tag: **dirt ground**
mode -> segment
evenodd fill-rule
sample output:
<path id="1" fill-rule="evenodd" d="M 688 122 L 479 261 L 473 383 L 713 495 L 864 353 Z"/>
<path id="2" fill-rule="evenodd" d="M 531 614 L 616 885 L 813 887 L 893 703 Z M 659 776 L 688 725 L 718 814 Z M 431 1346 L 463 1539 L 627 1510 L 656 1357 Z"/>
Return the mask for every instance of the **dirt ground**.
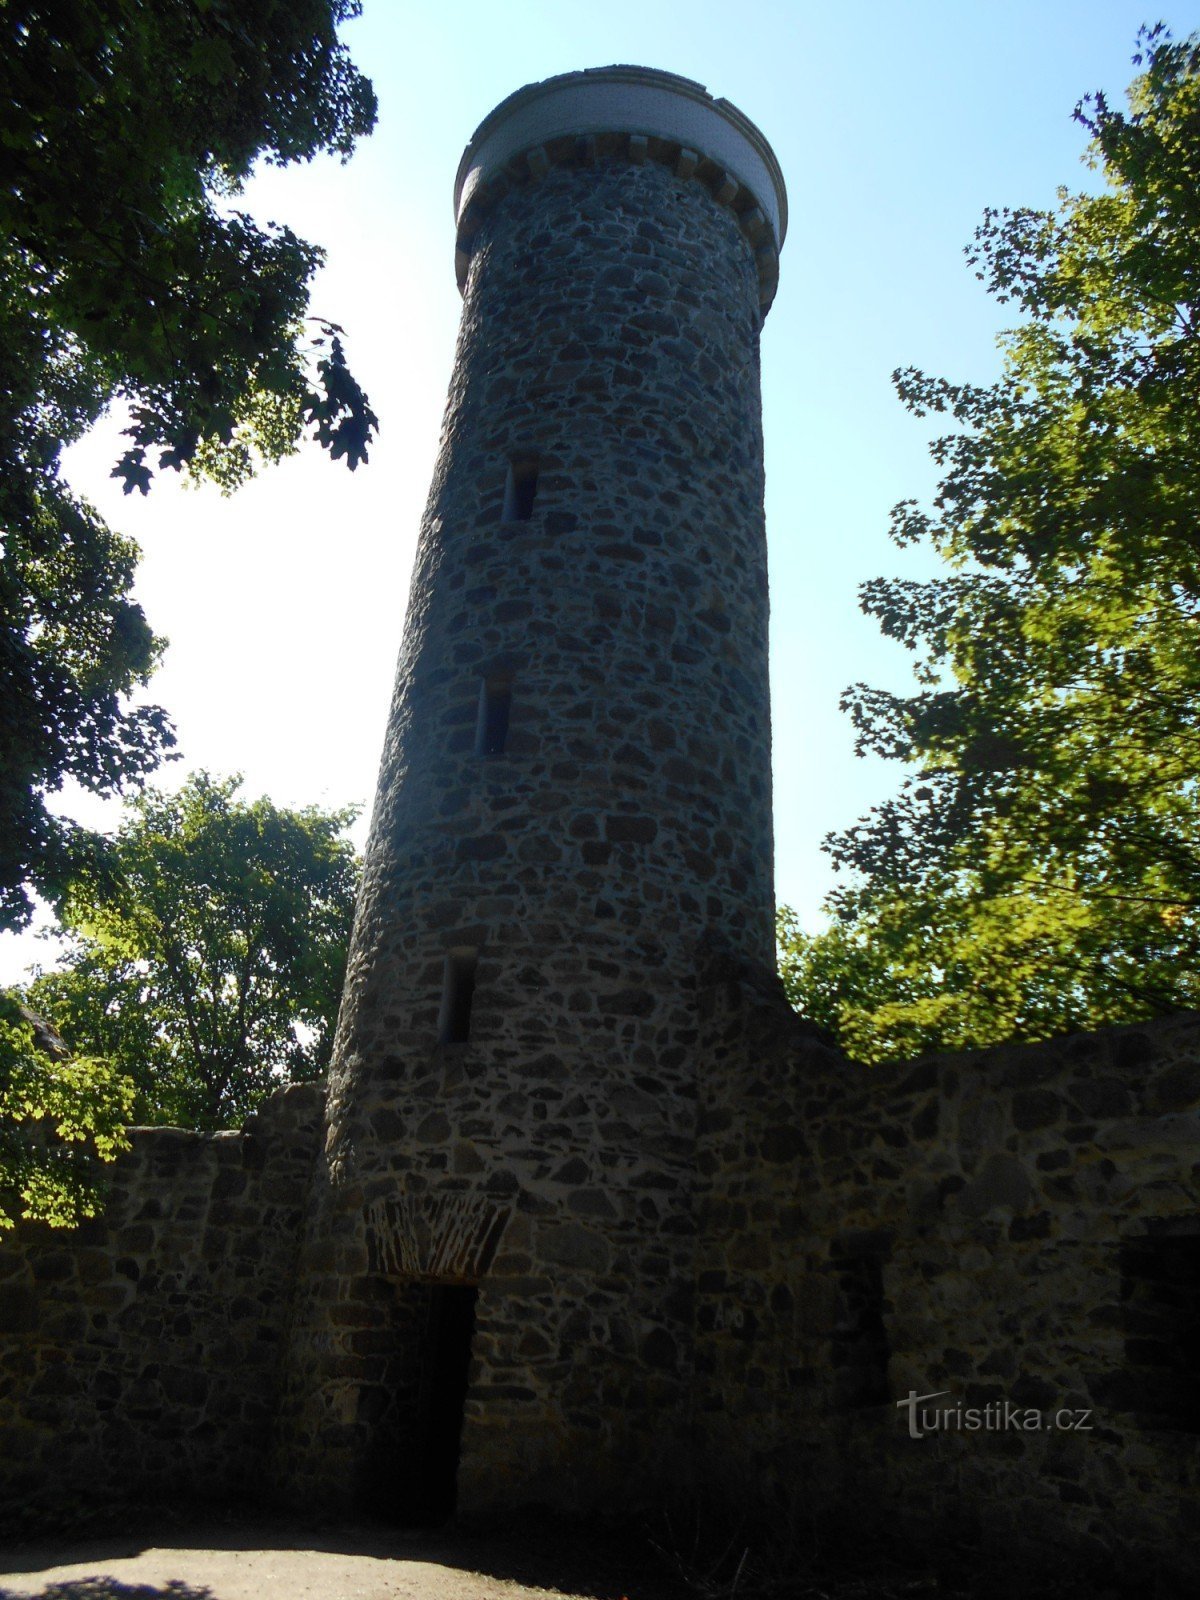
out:
<path id="1" fill-rule="evenodd" d="M 369 1525 L 321 1526 L 245 1513 L 216 1513 L 202 1521 L 181 1515 L 114 1516 L 111 1523 L 77 1535 L 0 1545 L 0 1600 L 276 1600 L 556 1600 L 581 1596 L 591 1600 L 982 1600 L 1018 1596 L 1023 1600 L 1120 1600 L 1104 1582 L 1009 1577 L 1001 1570 L 934 1571 L 926 1562 L 895 1564 L 868 1543 L 833 1560 L 816 1560 L 813 1550 L 743 1548 L 742 1536 L 710 1542 L 704 1529 L 581 1527 L 532 1516 L 513 1526 L 402 1532 Z M 1153 1589 L 1155 1600 L 1169 1600 L 1173 1592 Z M 1152 1600 L 1148 1589 L 1135 1591 L 1139 1600 Z"/>
<path id="2" fill-rule="evenodd" d="M 239 1525 L 216 1522 L 189 1529 L 150 1526 L 137 1536 L 104 1535 L 0 1547 L 0 1600 L 31 1597 L 41 1600 L 262 1600 L 277 1596 L 292 1600 L 549 1600 L 561 1595 L 587 1595 L 603 1600 L 675 1600 L 680 1588 L 664 1574 L 649 1572 L 654 1556 L 641 1538 L 624 1554 L 619 1540 L 587 1538 L 558 1529 L 535 1541 L 496 1533 L 394 1533 L 366 1527 L 313 1531 L 295 1523 L 270 1522 Z"/>

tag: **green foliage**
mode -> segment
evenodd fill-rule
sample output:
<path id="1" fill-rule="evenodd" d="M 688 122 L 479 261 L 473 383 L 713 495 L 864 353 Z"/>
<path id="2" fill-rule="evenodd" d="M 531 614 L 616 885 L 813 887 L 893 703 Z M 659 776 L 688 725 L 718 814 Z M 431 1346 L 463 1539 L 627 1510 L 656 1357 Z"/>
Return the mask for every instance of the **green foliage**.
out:
<path id="1" fill-rule="evenodd" d="M 944 474 L 931 512 L 906 501 L 893 513 L 896 542 L 927 541 L 947 563 L 948 574 L 930 583 L 878 580 L 864 587 L 863 608 L 915 653 L 920 692 L 904 698 L 857 685 L 845 696 L 863 749 L 906 761 L 914 770 L 897 796 L 828 844 L 836 861 L 855 875 L 833 898 L 839 925 L 793 958 L 816 994 L 840 983 L 839 1033 L 853 1051 L 872 1061 L 925 1048 L 1031 1038 L 1200 1004 L 1200 546 L 1200 43 L 1145 33 L 1127 113 L 1095 95 L 1075 109 L 1107 186 L 1098 195 L 1061 194 L 1057 211 L 988 212 L 969 257 L 992 294 L 1019 307 L 1024 320 L 1003 338 L 1005 373 L 991 388 L 957 385 L 910 370 L 895 374 L 900 397 L 915 415 L 947 414 L 958 426 L 931 447 Z"/>
<path id="2" fill-rule="evenodd" d="M 804 934 L 794 911 L 786 905 L 777 908 L 776 933 L 779 974 L 788 1000 L 810 1020 L 829 1032 L 848 1053 L 861 1060 L 871 1057 L 856 1045 L 853 1022 L 867 995 L 876 995 L 879 985 L 877 946 L 855 929 L 836 922 L 818 935 Z"/>
<path id="3" fill-rule="evenodd" d="M 342 833 L 354 812 L 278 809 L 268 799 L 238 800 L 239 778 L 219 781 L 199 772 L 175 796 L 149 791 L 131 803 L 126 824 L 69 889 L 62 918 L 74 941 L 62 969 L 41 973 L 28 990 L 28 1004 L 50 1017 L 74 1047 L 109 1061 L 136 1084 L 136 1120 L 212 1129 L 237 1124 L 279 1084 L 317 1076 L 328 1064 L 358 876 L 354 852 Z"/>
<path id="4" fill-rule="evenodd" d="M 371 421 L 360 392 L 348 380 L 337 340 L 313 386 L 301 332 L 310 278 L 323 255 L 284 227 L 261 226 L 229 205 L 260 157 L 280 165 L 328 151 L 345 156 L 374 122 L 374 95 L 337 40 L 336 27 L 361 9 L 351 0 L 9 0 L 4 11 L 4 70 L 9 106 L 2 138 L 9 178 L 0 194 L 0 225 L 14 318 L 38 330 L 43 362 L 26 376 L 26 398 L 32 399 L 48 366 L 80 364 L 105 402 L 117 396 L 131 402 L 131 448 L 116 468 L 127 489 L 149 485 L 148 451 L 158 449 L 160 465 L 178 467 L 193 459 L 199 445 L 229 445 L 238 430 L 270 460 L 293 447 L 306 409 L 322 414 L 328 447 L 354 463 L 363 458 Z"/>
<path id="5" fill-rule="evenodd" d="M 56 1226 L 72 1226 L 98 1210 L 99 1197 L 98 1163 L 111 1161 L 127 1144 L 121 1131 L 133 1104 L 134 1086 L 105 1061 L 69 1058 L 51 1031 L 37 1021 L 11 992 L 0 992 L 0 1231 L 12 1227 L 17 1216 L 37 1218 Z"/>
<path id="6" fill-rule="evenodd" d="M 130 594 L 137 547 L 116 534 L 59 483 L 49 478 L 26 502 L 25 515 L 10 518 L 3 530 L 0 567 L 0 927 L 16 927 L 28 919 L 29 904 L 24 885 L 31 878 L 51 896 L 61 887 L 68 869 L 73 830 L 49 814 L 45 795 L 69 777 L 102 794 L 151 772 L 174 739 L 164 712 L 156 707 L 120 710 L 119 698 L 147 679 L 162 648 Z M 21 485 L 10 480 L 7 491 L 0 485 L 0 504 L 20 498 Z"/>
<path id="7" fill-rule="evenodd" d="M 68 777 L 103 795 L 140 780 L 173 741 L 162 711 L 124 709 L 121 698 L 147 679 L 161 647 L 129 593 L 136 552 L 61 483 L 59 455 L 116 402 L 127 408 L 129 445 L 114 470 L 127 489 L 148 490 L 156 465 L 210 476 L 227 489 L 295 449 L 305 429 L 352 468 L 364 459 L 377 420 L 348 369 L 337 325 L 306 317 L 310 281 L 322 253 L 284 227 L 258 225 L 231 204 L 258 159 L 282 165 L 327 151 L 345 156 L 374 120 L 374 95 L 337 40 L 336 27 L 359 10 L 356 0 L 8 0 L 0 9 L 0 542 L 0 928 L 29 920 L 28 882 L 53 895 L 61 888 L 69 833 L 47 815 L 46 800 Z"/>

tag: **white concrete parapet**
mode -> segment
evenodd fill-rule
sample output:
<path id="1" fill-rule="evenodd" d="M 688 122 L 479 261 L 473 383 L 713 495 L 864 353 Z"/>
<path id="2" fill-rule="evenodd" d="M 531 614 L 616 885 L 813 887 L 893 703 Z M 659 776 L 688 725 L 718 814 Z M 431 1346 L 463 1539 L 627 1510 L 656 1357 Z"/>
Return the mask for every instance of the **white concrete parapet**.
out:
<path id="1" fill-rule="evenodd" d="M 712 98 L 700 83 L 666 72 L 626 64 L 561 75 L 526 86 L 507 98 L 483 120 L 464 151 L 455 182 L 458 282 L 464 286 L 474 239 L 487 208 L 513 185 L 538 179 L 555 163 L 590 164 L 600 155 L 620 154 L 632 162 L 659 161 L 679 176 L 704 182 L 718 203 L 731 208 L 755 252 L 760 278 L 760 299 L 765 311 L 773 298 L 778 276 L 778 254 L 787 231 L 787 198 L 783 178 L 773 151 L 758 128 L 727 100 Z"/>

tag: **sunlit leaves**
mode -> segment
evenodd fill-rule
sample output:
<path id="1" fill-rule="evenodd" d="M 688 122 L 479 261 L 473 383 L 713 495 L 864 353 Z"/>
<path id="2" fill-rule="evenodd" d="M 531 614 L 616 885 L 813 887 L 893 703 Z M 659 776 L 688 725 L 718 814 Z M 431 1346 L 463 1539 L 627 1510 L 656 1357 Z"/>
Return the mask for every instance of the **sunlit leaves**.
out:
<path id="1" fill-rule="evenodd" d="M 274 1086 L 318 1074 L 327 1063 L 340 992 L 357 880 L 355 855 L 343 832 L 353 812 L 278 808 L 266 799 L 243 801 L 237 779 L 217 780 L 199 772 L 174 796 L 148 792 L 131 804 L 128 820 L 113 841 L 80 870 L 63 903 L 63 921 L 74 940 L 63 968 L 43 974 L 29 990 L 29 1003 L 49 1016 L 74 1048 L 110 1060 L 136 1082 L 138 1120 L 211 1128 L 237 1124 Z"/>
<path id="2" fill-rule="evenodd" d="M 797 990 L 836 996 L 829 1022 L 864 1059 L 1050 1033 L 1200 1003 L 1200 294 L 1200 54 L 1194 41 L 1176 44 L 1161 30 L 1145 37 L 1144 69 L 1122 114 L 1097 95 L 1077 109 L 1108 187 L 1098 195 L 1061 194 L 1057 210 L 987 212 L 969 257 L 991 292 L 1017 306 L 1024 320 L 1002 337 L 1006 371 L 992 388 L 954 384 L 910 370 L 895 375 L 899 395 L 914 415 L 946 414 L 955 426 L 931 447 L 943 473 L 931 510 L 904 501 L 892 517 L 898 543 L 926 542 L 948 562 L 949 575 L 927 583 L 877 579 L 863 588 L 863 607 L 914 653 L 922 692 L 904 697 L 857 685 L 845 695 L 863 749 L 907 762 L 914 770 L 897 795 L 828 845 L 853 878 L 833 899 L 838 925 L 814 942 L 793 941 Z"/>
<path id="3" fill-rule="evenodd" d="M 0 1231 L 11 1227 L 18 1216 L 35 1218 L 59 1226 L 71 1226 L 98 1211 L 102 1165 L 128 1146 L 122 1128 L 133 1106 L 134 1085 L 105 1061 L 71 1057 L 58 1039 L 10 994 L 0 992 Z"/>

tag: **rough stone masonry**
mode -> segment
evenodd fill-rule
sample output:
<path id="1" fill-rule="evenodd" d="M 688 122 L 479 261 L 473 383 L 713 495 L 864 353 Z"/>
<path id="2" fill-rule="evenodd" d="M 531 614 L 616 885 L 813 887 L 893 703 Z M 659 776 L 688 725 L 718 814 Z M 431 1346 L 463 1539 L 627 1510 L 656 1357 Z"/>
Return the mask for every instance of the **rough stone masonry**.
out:
<path id="1" fill-rule="evenodd" d="M 466 148 L 455 193 L 462 324 L 437 467 L 422 528 L 327 1100 L 289 1089 L 239 1135 L 139 1132 L 104 1217 L 72 1238 L 29 1226 L 0 1253 L 0 1483 L 9 1496 L 43 1503 L 113 1472 L 196 1493 L 260 1487 L 287 1503 L 381 1510 L 397 1522 L 531 1502 L 571 1510 L 639 1508 L 705 1493 L 934 1542 L 973 1540 L 990 1562 L 1127 1564 L 1167 1586 L 1188 1570 L 1200 1448 L 1200 1228 L 1196 1199 L 1200 1050 L 1197 1018 L 869 1071 L 836 1055 L 786 1006 L 773 969 L 766 566 L 757 340 L 777 282 L 787 197 L 771 148 L 739 111 L 675 75 L 619 66 L 530 85 L 496 108 Z M 1048 1425 L 970 1430 L 962 1416 L 1008 1405 Z M 908 1393 L 939 1396 L 914 1432 Z"/>
<path id="2" fill-rule="evenodd" d="M 757 199 L 725 165 L 651 129 L 697 113 L 729 142 L 728 159 L 779 182 L 765 197 L 781 212 L 783 189 L 759 135 L 684 80 L 617 68 L 522 90 L 477 131 L 459 178 L 464 314 L 441 444 L 419 545 L 330 1084 L 328 1134 L 303 1274 L 280 1468 L 325 1497 L 381 1472 L 380 1433 L 393 1432 L 397 1462 L 409 1456 L 394 1408 L 418 1409 L 419 1353 L 398 1353 L 428 1320 L 426 1284 L 439 1279 L 479 1286 L 457 1482 L 464 1504 L 496 1496 L 514 1471 L 532 1494 L 618 1504 L 679 1469 L 672 1456 L 690 1393 L 698 1092 L 696 949 L 705 934 L 765 968 L 773 954 L 766 574 L 757 338 L 778 241 Z M 387 1263 L 410 1268 L 389 1281 L 388 1331 L 380 1338 L 375 1284 Z"/>

